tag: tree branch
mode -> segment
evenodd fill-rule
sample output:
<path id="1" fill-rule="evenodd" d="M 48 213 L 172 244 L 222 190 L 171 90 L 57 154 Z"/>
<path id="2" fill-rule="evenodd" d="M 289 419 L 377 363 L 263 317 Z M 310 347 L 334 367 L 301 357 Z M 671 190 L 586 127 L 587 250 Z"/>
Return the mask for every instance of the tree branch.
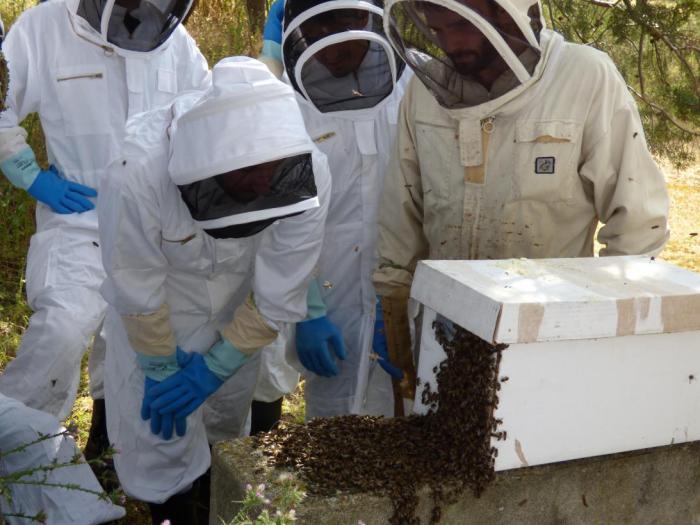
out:
<path id="1" fill-rule="evenodd" d="M 641 95 L 645 97 L 645 83 L 643 69 L 643 61 L 644 41 L 646 34 L 643 27 L 640 32 L 640 36 L 638 50 L 637 65 L 639 81 Z"/>
<path id="2" fill-rule="evenodd" d="M 14 453 L 25 451 L 29 447 L 35 444 L 58 437 L 64 436 L 64 437 L 68 435 L 68 431 L 66 430 L 53 434 L 49 434 L 41 436 L 35 440 L 25 444 L 19 446 L 13 449 L 6 451 L 0 451 L 0 458 L 8 456 Z"/>
<path id="3" fill-rule="evenodd" d="M 69 490 L 73 490 L 94 495 L 101 499 L 106 500 L 108 499 L 108 494 L 103 491 L 101 492 L 85 488 L 77 484 L 71 483 L 65 484 L 61 483 L 57 483 L 35 480 L 24 481 L 20 480 L 13 481 L 9 481 L 8 484 L 13 485 L 22 485 L 37 486 L 53 488 L 61 488 Z"/>
<path id="4" fill-rule="evenodd" d="M 672 114 L 662 107 L 650 100 L 645 96 L 638 92 L 631 86 L 628 83 L 628 88 L 638 99 L 646 104 L 658 113 L 662 115 L 667 119 L 675 126 L 682 131 L 694 136 L 700 137 L 700 130 L 690 129 L 676 119 Z"/>
<path id="5" fill-rule="evenodd" d="M 667 35 L 662 32 L 656 27 L 646 22 L 643 17 L 638 16 L 630 0 L 623 0 L 629 14 L 630 18 L 648 32 L 651 36 L 664 42 L 685 68 L 690 79 L 694 86 L 697 88 L 698 82 L 693 69 L 685 57 L 674 43 L 669 39 Z M 584 0 L 591 2 L 598 0 Z"/>
<path id="6" fill-rule="evenodd" d="M 587 3 L 600 7 L 608 8 L 612 8 L 616 7 L 619 2 L 619 0 L 618 1 L 614 1 L 610 0 L 611 1 L 601 0 L 582 0 Z"/>

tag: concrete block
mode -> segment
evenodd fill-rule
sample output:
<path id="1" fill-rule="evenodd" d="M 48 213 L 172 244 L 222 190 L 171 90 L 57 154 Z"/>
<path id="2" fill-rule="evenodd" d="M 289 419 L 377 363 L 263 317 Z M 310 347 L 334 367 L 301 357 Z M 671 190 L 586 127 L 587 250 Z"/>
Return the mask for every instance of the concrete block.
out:
<path id="1" fill-rule="evenodd" d="M 454 525 L 589 525 L 593 524 L 632 525 L 658 524 L 689 525 L 700 524 L 700 443 L 691 443 L 519 469 L 498 472 L 495 481 L 478 500 L 469 493 L 463 494 L 457 502 L 443 508 L 441 524 Z M 269 468 L 261 452 L 253 447 L 250 438 L 217 444 L 213 452 L 211 525 L 221 525 L 221 519 L 230 520 L 238 511 L 245 484 L 265 483 L 274 491 L 274 482 L 283 471 Z M 392 513 L 392 502 L 387 498 L 359 493 L 321 497 L 309 495 L 297 511 L 298 523 L 304 525 L 356 525 L 360 519 L 368 525 L 386 525 Z M 419 491 L 418 515 L 422 524 L 429 524 L 432 500 L 427 488 Z"/>

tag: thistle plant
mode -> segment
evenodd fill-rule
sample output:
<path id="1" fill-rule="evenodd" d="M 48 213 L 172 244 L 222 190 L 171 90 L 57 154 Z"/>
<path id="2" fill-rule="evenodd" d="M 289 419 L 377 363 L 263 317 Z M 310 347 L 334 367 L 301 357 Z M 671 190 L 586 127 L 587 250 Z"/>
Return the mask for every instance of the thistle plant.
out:
<path id="1" fill-rule="evenodd" d="M 50 463 L 29 468 L 14 471 L 0 475 L 0 498 L 4 499 L 8 504 L 12 504 L 13 498 L 12 486 L 27 485 L 49 488 L 60 488 L 92 494 L 100 499 L 122 505 L 123 495 L 120 491 L 110 493 L 88 489 L 76 483 L 58 483 L 49 481 L 49 476 L 52 471 L 73 466 L 84 463 L 102 463 L 114 454 L 114 450 L 108 450 L 104 455 L 87 462 L 78 450 L 68 461 L 60 461 L 56 459 Z M 37 439 L 9 450 L 0 451 L 0 462 L 11 455 L 22 453 L 30 447 L 55 438 L 70 437 L 70 433 L 65 429 L 64 431 L 52 434 L 40 434 Z M 22 518 L 35 523 L 47 523 L 47 514 L 42 510 L 35 514 L 15 513 L 5 513 L 3 517 L 13 517 Z"/>
<path id="2" fill-rule="evenodd" d="M 242 505 L 241 509 L 231 522 L 222 521 L 222 525 L 290 525 L 296 521 L 296 507 L 305 499 L 306 495 L 292 475 L 282 474 L 277 480 L 274 487 L 267 494 L 268 487 L 264 484 L 259 484 L 255 487 L 250 484 L 246 485 L 244 499 L 238 503 Z"/>

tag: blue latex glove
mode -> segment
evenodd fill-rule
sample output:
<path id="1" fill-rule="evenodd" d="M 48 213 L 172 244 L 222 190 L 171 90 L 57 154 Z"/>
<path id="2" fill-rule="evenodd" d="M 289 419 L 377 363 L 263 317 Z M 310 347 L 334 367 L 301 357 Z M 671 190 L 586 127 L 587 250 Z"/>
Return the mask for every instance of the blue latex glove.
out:
<path id="1" fill-rule="evenodd" d="M 300 361 L 305 368 L 321 376 L 327 377 L 336 376 L 339 372 L 331 352 L 332 347 L 336 357 L 342 360 L 346 359 L 346 354 L 340 330 L 326 317 L 326 309 L 321 297 L 320 285 L 314 279 L 310 284 L 307 297 L 308 307 L 307 320 L 297 323 L 295 340 L 297 353 Z"/>
<path id="2" fill-rule="evenodd" d="M 217 343 L 204 355 L 186 352 L 178 347 L 176 353 L 171 356 L 157 357 L 138 356 L 138 363 L 147 375 L 141 415 L 144 420 L 151 419 L 151 430 L 156 435 L 161 433 L 165 439 L 171 439 L 173 426 L 180 437 L 186 434 L 186 418 L 200 406 L 202 402 L 241 367 L 250 358 L 236 349 L 228 340 L 222 339 Z"/>
<path id="3" fill-rule="evenodd" d="M 284 0 L 276 0 L 271 4 L 263 31 L 263 40 L 268 40 L 277 43 L 281 45 L 283 33 L 283 22 L 285 6 L 284 5 Z"/>
<path id="4" fill-rule="evenodd" d="M 281 62 L 283 61 L 282 57 L 281 46 L 283 32 L 284 0 L 275 0 L 271 6 L 268 15 L 263 31 L 263 43 L 261 57 L 269 57 Z"/>
<path id="5" fill-rule="evenodd" d="M 167 418 L 170 414 L 174 417 L 175 429 L 179 437 L 186 433 L 186 418 L 192 413 L 232 375 L 248 360 L 248 356 L 239 352 L 228 340 L 222 339 L 219 343 L 215 344 L 206 355 L 185 352 L 178 348 L 177 353 L 177 359 L 181 370 L 152 388 L 149 392 L 153 399 L 149 399 L 151 418 L 156 411 L 161 417 Z M 167 439 L 166 433 L 165 421 L 163 427 L 163 436 Z"/>
<path id="6" fill-rule="evenodd" d="M 377 357 L 377 361 L 384 371 L 388 373 L 393 378 L 399 380 L 403 378 L 403 371 L 395 366 L 391 363 L 388 355 L 388 351 L 383 314 L 380 300 L 377 298 L 376 307 L 376 313 L 374 329 L 374 334 L 372 344 L 372 348 Z"/>
<path id="7" fill-rule="evenodd" d="M 61 214 L 80 213 L 94 209 L 95 205 L 86 197 L 96 197 L 97 193 L 94 189 L 65 179 L 60 175 L 55 167 L 51 166 L 49 170 L 41 170 L 32 184 L 27 190 L 29 194 L 39 201 L 47 205 L 55 212 Z"/>
<path id="8" fill-rule="evenodd" d="M 145 376 L 144 395 L 141 408 L 141 417 L 145 421 L 150 419 L 150 424 L 152 432 L 157 435 L 162 432 L 165 439 L 171 439 L 174 423 L 174 414 L 162 415 L 151 409 L 151 404 L 156 398 L 151 390 L 162 381 L 176 373 L 180 368 L 177 360 L 176 353 L 166 356 L 148 356 L 137 353 L 137 361 L 140 367 L 144 372 Z M 184 435 L 185 427 L 181 427 L 182 434 Z"/>
<path id="9" fill-rule="evenodd" d="M 296 324 L 296 348 L 299 359 L 304 367 L 317 374 L 326 377 L 336 376 L 339 372 L 331 353 L 331 346 L 337 358 L 343 360 L 347 358 L 341 334 L 337 327 L 325 316 L 304 321 Z"/>
<path id="10" fill-rule="evenodd" d="M 153 434 L 157 435 L 162 433 L 163 438 L 167 440 L 171 439 L 174 425 L 179 436 L 184 436 L 186 432 L 186 419 L 176 421 L 174 413 L 165 414 L 161 414 L 156 410 L 152 410 L 151 405 L 157 397 L 152 390 L 162 383 L 147 376 L 145 377 L 144 395 L 141 410 L 141 416 L 144 421 L 150 419 L 150 427 Z"/>

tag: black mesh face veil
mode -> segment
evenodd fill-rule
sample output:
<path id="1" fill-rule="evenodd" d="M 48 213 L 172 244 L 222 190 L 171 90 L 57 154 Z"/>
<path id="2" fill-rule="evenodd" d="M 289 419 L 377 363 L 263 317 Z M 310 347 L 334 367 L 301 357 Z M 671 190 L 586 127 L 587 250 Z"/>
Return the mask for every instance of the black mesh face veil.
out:
<path id="1" fill-rule="evenodd" d="M 101 33 L 101 18 L 106 4 L 106 0 L 81 0 L 78 6 L 77 15 L 85 19 L 96 32 Z"/>
<path id="2" fill-rule="evenodd" d="M 314 206 L 309 204 L 317 197 L 311 154 L 302 154 L 296 156 L 236 170 L 188 184 L 178 186 L 182 197 L 192 216 L 205 231 L 216 238 L 233 238 L 246 237 L 258 233 L 277 220 L 297 214 Z"/>
<path id="3" fill-rule="evenodd" d="M 97 32 L 101 33 L 102 17 L 108 16 L 106 40 L 110 43 L 124 50 L 142 52 L 152 51 L 165 42 L 190 11 L 192 0 L 115 0 L 111 8 L 107 0 L 81 0 L 78 9 L 77 14 L 88 21 Z"/>
<path id="4" fill-rule="evenodd" d="M 540 60 L 539 37 L 542 26 L 537 2 L 517 20 L 495 0 L 446 0 L 416 1 L 410 0 L 391 3 L 388 14 L 389 37 L 399 53 L 442 106 L 451 109 L 473 107 L 498 98 L 528 82 Z"/>
<path id="5" fill-rule="evenodd" d="M 323 112 L 351 111 L 373 108 L 392 93 L 395 83 L 405 66 L 393 50 L 384 34 L 381 6 L 375 2 L 334 0 L 325 2 L 310 2 L 306 0 L 288 0 L 285 6 L 284 36 L 282 45 L 285 68 L 293 88 Z"/>

